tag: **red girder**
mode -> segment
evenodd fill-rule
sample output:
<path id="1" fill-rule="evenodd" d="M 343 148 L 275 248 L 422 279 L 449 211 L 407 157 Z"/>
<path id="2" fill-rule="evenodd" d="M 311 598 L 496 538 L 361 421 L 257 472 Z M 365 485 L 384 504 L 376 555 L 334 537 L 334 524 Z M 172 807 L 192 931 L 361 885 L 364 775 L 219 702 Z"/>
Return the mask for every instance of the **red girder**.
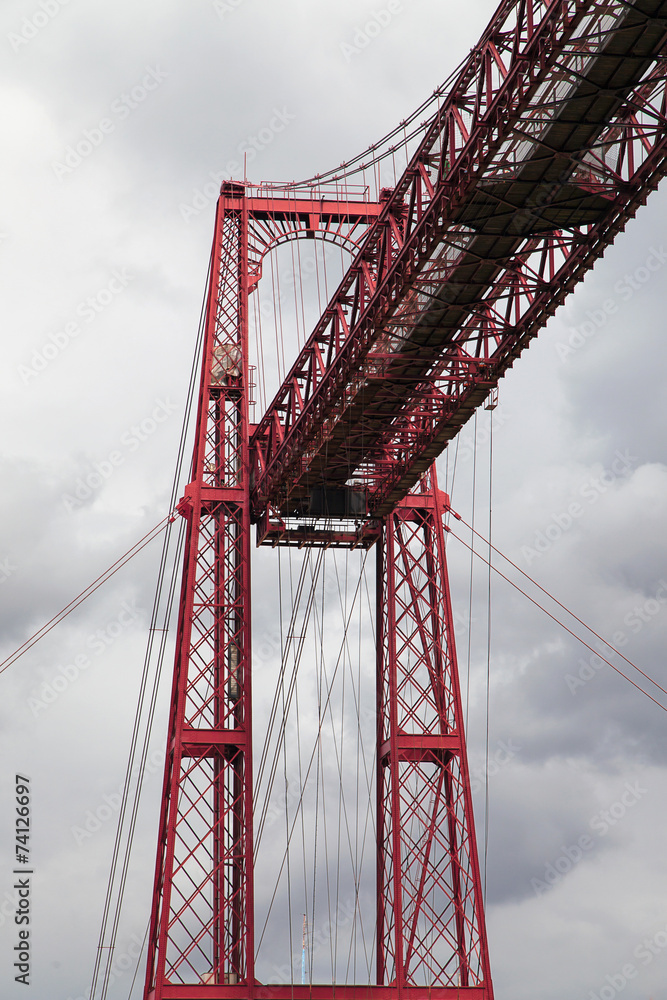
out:
<path id="1" fill-rule="evenodd" d="M 470 56 L 404 174 L 368 232 L 359 253 L 252 438 L 251 451 L 254 466 L 253 515 L 258 518 L 269 505 L 287 515 L 298 514 L 314 486 L 325 483 L 365 488 L 370 513 L 382 516 L 412 486 L 644 200 L 666 170 L 664 47 L 667 4 L 662 0 L 641 0 L 633 6 L 614 0 L 561 0 L 549 3 L 504 3 Z M 445 367 L 453 344 L 476 361 L 461 376 Z M 328 357 L 326 373 L 312 366 L 313 344 Z M 417 420 L 420 430 L 407 451 L 403 441 Z M 426 384 L 434 405 L 422 408 Z"/>
<path id="2" fill-rule="evenodd" d="M 322 985 L 276 984 L 264 985 L 257 983 L 254 989 L 254 996 L 259 1000 L 396 1000 L 396 990 L 394 986 L 332 984 Z M 248 989 L 244 986 L 208 984 L 204 991 L 200 985 L 165 985 L 160 995 L 163 1000 L 201 1000 L 205 996 L 207 1000 L 248 1000 Z M 429 1000 L 487 1000 L 486 990 L 482 987 L 468 987 L 464 991 L 457 987 L 429 987 L 428 994 Z M 404 1000 L 424 1000 L 425 988 L 406 986 L 401 991 Z M 150 993 L 146 1000 L 159 1000 L 157 993 Z"/>
<path id="3" fill-rule="evenodd" d="M 299 238 L 319 238 L 342 246 L 352 253 L 357 250 L 369 224 L 379 216 L 380 206 L 375 202 L 369 201 L 365 191 L 360 192 L 361 197 L 354 199 L 344 197 L 335 189 L 322 192 L 268 184 L 255 187 L 231 182 L 224 185 L 228 211 L 246 211 L 248 216 L 248 253 L 249 291 L 252 291 L 261 277 L 263 260 L 267 253 L 282 243 Z"/>

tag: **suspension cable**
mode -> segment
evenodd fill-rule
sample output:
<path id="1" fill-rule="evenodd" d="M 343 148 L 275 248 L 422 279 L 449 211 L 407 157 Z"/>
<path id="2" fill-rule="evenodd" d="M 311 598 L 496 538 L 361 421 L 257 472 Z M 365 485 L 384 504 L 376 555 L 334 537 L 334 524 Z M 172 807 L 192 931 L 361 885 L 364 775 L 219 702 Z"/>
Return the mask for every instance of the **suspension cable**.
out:
<path id="1" fill-rule="evenodd" d="M 490 540 L 486 539 L 466 522 L 463 517 L 451 509 L 450 513 L 470 530 L 494 552 L 506 561 L 532 584 L 548 597 L 563 610 L 603 643 L 617 655 L 663 693 L 667 694 L 667 690 L 640 668 L 612 644 L 604 638 L 528 574 L 500 550 L 491 544 Z"/>
<path id="2" fill-rule="evenodd" d="M 465 722 L 464 732 L 468 732 L 470 692 L 472 629 L 473 592 L 474 574 L 474 559 L 471 551 L 470 558 L 470 574 L 468 620 L 467 655 Z M 477 458 L 477 408 L 474 414 L 474 425 L 472 487 L 472 508 L 471 519 L 474 526 L 476 509 L 476 480 Z"/>
<path id="3" fill-rule="evenodd" d="M 306 186 L 319 186 L 324 182 L 331 183 L 346 180 L 360 172 L 365 179 L 365 171 L 386 159 L 391 158 L 402 145 L 407 162 L 409 158 L 408 147 L 409 141 L 422 134 L 440 113 L 439 99 L 449 92 L 453 83 L 463 68 L 469 57 L 465 57 L 455 68 L 441 85 L 406 118 L 382 138 L 357 155 L 333 169 L 298 182 L 294 182 L 284 186 L 298 188 Z M 407 128 L 412 125 L 420 116 L 424 115 L 435 102 L 439 102 L 437 110 L 408 133 Z M 400 141 L 383 148 L 398 136 L 402 136 Z"/>
<path id="4" fill-rule="evenodd" d="M 165 539 L 160 565 L 138 702 L 136 710 L 121 802 L 97 952 L 90 992 L 90 1000 L 94 1000 L 103 955 L 106 950 L 107 959 L 102 978 L 100 1000 L 105 1000 L 111 977 L 114 951 L 116 943 L 136 826 L 161 677 L 169 625 L 178 578 L 178 570 L 185 532 L 185 522 L 181 521 L 161 627 L 154 624 L 158 619 L 165 575 L 168 562 L 169 537 Z M 141 733 L 141 721 L 144 709 L 156 631 L 160 634 L 142 744 L 137 761 L 137 750 Z M 135 772 L 137 776 L 133 800 L 129 809 L 129 819 L 125 836 L 125 848 L 119 869 L 119 862 L 132 782 Z M 117 884 L 116 903 L 111 920 L 111 930 L 108 945 L 104 945 L 114 891 Z"/>
<path id="5" fill-rule="evenodd" d="M 291 842 L 299 816 L 303 817 L 303 803 L 307 782 L 314 763 L 317 751 L 317 743 L 323 722 L 324 712 L 328 711 L 328 707 L 333 693 L 333 684 L 341 664 L 342 650 L 346 642 L 351 622 L 352 613 L 356 606 L 356 602 L 360 589 L 363 574 L 360 574 L 352 600 L 349 616 L 345 622 L 339 651 L 323 705 L 323 713 L 318 725 L 318 732 L 315 738 L 315 743 L 311 752 L 305 774 L 301 779 L 299 796 L 286 847 L 283 853 L 280 867 L 256 950 L 259 951 L 266 932 L 273 907 L 277 894 L 282 874 Z M 364 552 L 364 563 L 367 554 Z"/>
<path id="6" fill-rule="evenodd" d="M 496 567 L 490 563 L 491 569 L 507 582 L 573 637 L 611 667 L 651 701 L 666 712 L 667 708 L 646 691 L 619 668 L 607 659 L 573 631 Z M 667 691 L 635 665 L 630 664 L 667 696 Z M 445 530 L 449 533 L 468 549 L 473 548 L 452 531 L 451 527 L 445 526 Z M 485 563 L 489 562 L 485 556 L 473 549 L 475 555 Z"/>
<path id="7" fill-rule="evenodd" d="M 295 693 L 297 675 L 304 649 L 305 633 L 297 636 L 294 631 L 301 599 L 305 586 L 308 568 L 310 564 L 310 549 L 303 563 L 297 584 L 296 600 L 292 599 L 292 611 L 289 623 L 288 641 L 283 652 L 280 669 L 269 717 L 255 782 L 256 794 L 259 793 L 269 759 L 269 752 L 271 740 L 278 715 L 278 709 L 282 708 L 281 719 L 276 740 L 277 747 L 284 740 L 287 718 Z M 269 769 L 264 803 L 256 823 L 256 831 L 254 846 L 256 856 L 262 838 L 277 769 L 277 762 L 274 756 Z M 305 616 L 309 617 L 316 591 L 316 585 L 324 552 L 323 548 L 318 553 L 314 570 L 311 570 L 311 582 L 307 593 Z M 286 701 L 282 703 L 286 664 L 295 640 L 297 644 L 294 654 L 294 662 L 288 688 Z"/>
<path id="8" fill-rule="evenodd" d="M 167 528 L 175 519 L 177 511 L 173 510 L 156 525 L 81 592 L 4 660 L 0 664 L 0 672 L 6 670 L 79 606 L 122 568 L 136 555 Z"/>
<path id="9" fill-rule="evenodd" d="M 484 864 L 483 903 L 486 908 L 487 888 L 487 878 L 489 827 L 489 743 L 490 717 L 490 674 L 491 640 L 491 567 L 490 549 L 491 542 L 489 541 L 488 577 L 487 590 L 487 651 L 486 674 L 486 722 L 485 745 L 485 809 L 484 832 Z M 493 456 L 493 410 L 490 411 L 489 486 L 489 507 L 488 526 L 489 540 L 492 536 L 492 514 Z"/>
<path id="10" fill-rule="evenodd" d="M 110 983 L 114 953 L 142 791 L 146 760 L 152 734 L 167 637 L 177 586 L 179 565 L 185 534 L 185 521 L 181 520 L 171 564 L 171 573 L 162 615 L 162 628 L 155 625 L 159 618 L 165 578 L 169 560 L 170 531 L 165 537 L 162 550 L 140 685 L 140 692 L 136 710 L 110 870 L 89 995 L 90 1000 L 94 1000 L 100 975 L 103 956 L 106 951 L 106 961 L 100 985 L 100 1000 L 105 1000 Z M 201 305 L 198 329 L 191 366 L 184 412 L 171 491 L 171 507 L 175 507 L 183 471 L 193 402 L 204 335 L 208 281 Z M 125 825 L 132 780 L 142 728 L 141 721 L 145 703 L 156 632 L 160 633 L 153 678 L 139 756 L 138 773 L 127 830 Z M 125 844 L 119 875 L 117 874 L 123 839 Z M 209 282 L 212 271 L 213 255 L 212 250 L 209 262 Z M 107 938 L 107 929 L 111 920 L 111 929 Z M 112 914 L 114 894 L 116 899 Z"/>

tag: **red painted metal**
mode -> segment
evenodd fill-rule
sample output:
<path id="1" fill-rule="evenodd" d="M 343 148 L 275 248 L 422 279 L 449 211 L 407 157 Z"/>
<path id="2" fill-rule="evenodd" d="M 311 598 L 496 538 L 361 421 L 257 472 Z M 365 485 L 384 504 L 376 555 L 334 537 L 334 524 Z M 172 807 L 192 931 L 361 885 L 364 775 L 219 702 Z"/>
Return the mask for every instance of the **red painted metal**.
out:
<path id="1" fill-rule="evenodd" d="M 422 474 L 640 206 L 667 170 L 666 86 L 664 63 L 667 41 L 665 0 L 551 0 L 508 0 L 502 3 L 478 45 L 473 49 L 395 189 L 386 193 L 383 210 L 252 438 L 253 516 L 258 517 L 269 507 L 289 515 L 319 482 L 354 485 L 367 491 L 370 514 L 385 516 Z"/>
<path id="2" fill-rule="evenodd" d="M 265 986 L 255 985 L 255 996 L 260 1000 L 396 1000 L 397 992 L 395 985 L 382 986 L 374 985 L 303 985 L 297 984 L 279 985 L 273 984 Z M 207 985 L 205 989 L 200 986 L 164 986 L 162 992 L 163 1000 L 244 1000 L 248 995 L 245 986 L 222 985 L 214 986 Z M 406 986 L 401 989 L 403 1000 L 425 1000 L 425 995 L 432 1000 L 467 1000 L 487 1000 L 488 995 L 486 987 L 470 987 L 462 992 L 458 987 L 432 987 L 427 991 L 422 987 Z"/>
<path id="3" fill-rule="evenodd" d="M 444 541 L 443 514 L 449 499 L 438 490 L 434 466 L 417 491 L 400 502 L 385 522 L 383 544 L 378 546 L 377 579 L 378 766 L 377 783 L 377 983 L 394 986 L 397 997 L 405 987 L 456 988 L 462 996 L 478 994 L 493 1000 L 472 805 Z"/>
<path id="4" fill-rule="evenodd" d="M 396 1000 L 397 992 L 395 985 L 382 986 L 374 985 L 303 985 L 297 984 L 279 985 L 273 984 L 265 986 L 256 984 L 255 995 L 259 1000 Z M 244 1000 L 249 994 L 244 986 L 217 985 L 204 988 L 200 986 L 163 987 L 162 997 L 166 1000 Z M 487 1000 L 488 995 L 486 987 L 469 987 L 462 992 L 458 987 L 432 987 L 427 991 L 422 987 L 406 986 L 401 989 L 403 1000 L 425 1000 L 425 997 L 435 1000 Z"/>
<path id="5" fill-rule="evenodd" d="M 192 477 L 179 508 L 188 521 L 154 897 L 150 929 L 145 997 L 161 998 L 167 985 L 174 991 L 187 984 L 244 983 L 251 992 L 254 981 L 252 810 L 250 557 L 247 320 L 248 284 L 248 217 L 243 205 L 232 210 L 223 198 L 219 201 L 207 304 L 204 349 Z"/>

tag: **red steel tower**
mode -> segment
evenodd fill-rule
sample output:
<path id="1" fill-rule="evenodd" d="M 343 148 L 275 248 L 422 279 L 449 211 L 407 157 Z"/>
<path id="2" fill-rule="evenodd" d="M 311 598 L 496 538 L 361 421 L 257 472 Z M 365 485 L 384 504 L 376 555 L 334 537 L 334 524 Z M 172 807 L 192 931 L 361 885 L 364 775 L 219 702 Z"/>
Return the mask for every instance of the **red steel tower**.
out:
<path id="1" fill-rule="evenodd" d="M 188 520 L 146 986 L 146 999 L 263 996 L 254 976 L 251 691 L 250 516 L 248 294 L 259 277 L 262 256 L 282 238 L 315 233 L 348 246 L 381 212 L 379 203 L 246 195 L 244 186 L 225 184 L 218 205 L 209 285 L 192 478 L 179 509 Z M 427 985 L 435 997 L 473 990 L 476 997 L 492 997 L 445 559 L 442 519 L 447 498 L 438 490 L 434 471 L 383 521 L 372 520 L 357 533 L 330 528 L 312 534 L 308 544 L 377 546 L 377 736 L 377 982 L 369 991 L 392 997 Z M 271 997 L 367 995 L 370 986 L 271 986 Z M 272 544 L 294 544 L 294 535 L 286 528 Z M 331 506 L 342 499 L 335 489 L 317 501 Z"/>
<path id="2" fill-rule="evenodd" d="M 198 989 L 254 982 L 253 907 L 250 573 L 247 308 L 248 298 L 247 212 L 229 210 L 222 198 L 218 207 L 207 304 L 203 363 L 191 480 L 179 509 L 188 518 L 154 898 L 150 932 L 146 994 L 154 998 L 196 996 L 178 984 L 198 984 Z"/>

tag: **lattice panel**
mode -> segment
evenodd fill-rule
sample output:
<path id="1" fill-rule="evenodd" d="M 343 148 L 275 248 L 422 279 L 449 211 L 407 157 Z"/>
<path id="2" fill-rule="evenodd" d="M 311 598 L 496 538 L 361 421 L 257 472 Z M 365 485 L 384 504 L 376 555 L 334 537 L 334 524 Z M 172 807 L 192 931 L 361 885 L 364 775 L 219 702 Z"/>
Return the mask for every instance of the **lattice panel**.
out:
<path id="1" fill-rule="evenodd" d="M 209 758 L 191 759 L 182 761 L 171 885 L 171 900 L 166 953 L 167 981 L 174 983 L 222 982 L 232 972 L 240 982 L 245 974 L 242 950 L 239 946 L 239 930 L 245 919 L 245 857 L 243 779 L 243 758 L 239 753 L 230 761 L 215 754 Z"/>
<path id="2" fill-rule="evenodd" d="M 461 705 L 445 559 L 442 518 L 445 496 L 438 491 L 433 470 L 421 493 L 411 494 L 387 520 L 378 576 L 378 611 L 382 624 L 378 653 L 379 684 L 378 865 L 378 902 L 379 974 L 381 982 L 430 987 L 490 987 L 479 873 L 463 731 Z"/>
<path id="3" fill-rule="evenodd" d="M 243 616 L 245 587 L 244 582 L 248 574 L 247 560 L 243 550 L 243 510 L 233 504 L 220 504 L 213 516 L 203 517 L 200 528 L 193 602 L 185 717 L 187 725 L 194 728 L 222 728 L 242 721 L 243 702 L 238 706 L 243 680 L 242 676 L 244 639 Z"/>

